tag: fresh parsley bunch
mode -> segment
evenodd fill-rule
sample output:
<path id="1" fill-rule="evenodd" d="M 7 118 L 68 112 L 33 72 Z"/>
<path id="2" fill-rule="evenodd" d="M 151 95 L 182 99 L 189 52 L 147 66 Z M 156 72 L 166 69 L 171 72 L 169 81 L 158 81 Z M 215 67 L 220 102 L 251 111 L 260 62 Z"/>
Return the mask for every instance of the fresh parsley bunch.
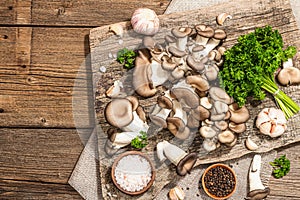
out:
<path id="1" fill-rule="evenodd" d="M 148 144 L 147 140 L 147 136 L 146 132 L 142 131 L 140 131 L 140 135 L 139 135 L 132 140 L 131 142 L 131 146 L 137 149 L 139 149 L 143 148 Z"/>
<path id="2" fill-rule="evenodd" d="M 283 176 L 287 175 L 287 174 L 290 170 L 290 163 L 289 159 L 287 159 L 285 155 L 280 156 L 282 157 L 277 158 L 272 162 L 270 162 L 270 164 L 273 168 L 273 176 L 276 178 L 282 178 Z"/>
<path id="3" fill-rule="evenodd" d="M 272 26 L 267 26 L 263 28 L 257 28 L 254 32 L 238 37 L 238 43 L 224 53 L 225 58 L 223 68 L 220 72 L 220 81 L 222 86 L 230 96 L 232 96 L 239 106 L 243 106 L 246 102 L 247 97 L 251 96 L 258 100 L 263 100 L 266 96 L 265 91 L 273 94 L 279 106 L 284 112 L 287 118 L 298 112 L 300 108 L 296 103 L 280 90 L 278 90 L 278 87 L 275 83 L 274 77 L 277 70 L 282 64 L 283 61 L 287 61 L 288 58 L 292 58 L 296 53 L 296 49 L 294 46 L 290 46 L 283 50 L 283 40 L 278 30 L 272 30 Z"/>
<path id="4" fill-rule="evenodd" d="M 126 48 L 119 50 L 117 54 L 117 61 L 121 64 L 123 64 L 125 68 L 130 69 L 134 67 L 134 62 L 137 55 L 133 50 L 129 50 Z"/>

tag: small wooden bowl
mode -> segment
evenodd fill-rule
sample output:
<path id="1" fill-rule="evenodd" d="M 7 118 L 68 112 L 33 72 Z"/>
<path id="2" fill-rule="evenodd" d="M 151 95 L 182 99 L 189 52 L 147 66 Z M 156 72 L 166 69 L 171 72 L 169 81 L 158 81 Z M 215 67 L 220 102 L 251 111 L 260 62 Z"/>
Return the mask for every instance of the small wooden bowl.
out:
<path id="1" fill-rule="evenodd" d="M 111 174 L 112 180 L 116 187 L 121 191 L 126 194 L 131 195 L 138 195 L 143 193 L 147 191 L 152 185 L 155 179 L 155 175 L 156 175 L 154 166 L 151 161 L 150 158 L 141 152 L 137 151 L 129 151 L 122 154 L 118 157 L 117 157 L 112 166 Z M 128 156 L 129 155 L 136 155 L 140 156 L 148 161 L 149 165 L 150 165 L 152 174 L 151 179 L 145 187 L 141 190 L 133 192 L 128 191 L 121 187 L 117 182 L 115 178 L 115 173 L 116 167 L 119 161 L 126 156 Z"/>
<path id="2" fill-rule="evenodd" d="M 236 175 L 233 169 L 227 165 L 220 163 L 216 163 L 218 164 L 214 164 L 208 167 L 204 172 L 202 176 L 202 187 L 206 194 L 210 197 L 216 200 L 223 200 L 228 198 L 232 196 L 236 190 L 237 180 Z M 234 177 L 235 185 L 231 193 L 226 196 L 222 197 L 218 197 L 210 193 L 205 185 L 204 178 L 206 176 L 207 172 L 213 168 L 217 168 L 215 167 L 221 167 L 227 169 L 232 173 Z"/>

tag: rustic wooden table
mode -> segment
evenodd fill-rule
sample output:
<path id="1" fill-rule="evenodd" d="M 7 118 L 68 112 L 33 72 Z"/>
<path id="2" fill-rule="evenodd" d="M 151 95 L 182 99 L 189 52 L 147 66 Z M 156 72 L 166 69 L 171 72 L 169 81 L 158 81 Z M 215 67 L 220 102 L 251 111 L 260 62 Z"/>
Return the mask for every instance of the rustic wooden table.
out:
<path id="1" fill-rule="evenodd" d="M 94 108 L 88 97 L 92 96 L 91 75 L 88 61 L 84 63 L 89 55 L 89 46 L 88 35 L 91 28 L 121 21 L 128 20 L 133 10 L 139 7 L 148 7 L 154 9 L 158 14 L 162 14 L 170 2 L 166 0 L 147 0 L 143 1 L 135 0 L 54 0 L 50 1 L 42 0 L 1 0 L 0 5 L 0 124 L 0 199 L 81 199 L 80 195 L 67 183 L 69 177 L 84 146 L 78 134 L 76 129 L 90 130 L 93 126 L 94 116 L 86 111 Z M 291 161 L 291 171 L 287 176 L 279 180 L 271 178 L 269 185 L 271 189 L 271 194 L 267 199 L 300 199 L 300 156 L 298 152 L 300 148 L 300 144 L 294 144 L 279 150 L 279 155 L 286 154 Z M 81 110 L 83 122 L 75 126 L 72 108 L 73 90 L 79 91 L 76 98 L 82 101 L 79 111 Z M 74 82 L 82 64 L 88 66 L 84 76 L 79 79 L 85 87 L 74 88 Z"/>

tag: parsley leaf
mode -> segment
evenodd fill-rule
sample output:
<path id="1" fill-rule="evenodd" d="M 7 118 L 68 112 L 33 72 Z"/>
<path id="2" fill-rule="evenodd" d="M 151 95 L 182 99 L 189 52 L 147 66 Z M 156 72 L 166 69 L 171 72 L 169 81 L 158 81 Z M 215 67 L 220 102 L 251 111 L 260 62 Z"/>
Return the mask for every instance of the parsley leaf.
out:
<path id="1" fill-rule="evenodd" d="M 126 48 L 119 50 L 117 54 L 117 60 L 121 65 L 122 63 L 124 67 L 128 69 L 135 67 L 134 66 L 134 62 L 137 55 L 137 53 L 132 50 L 129 50 Z"/>
<path id="2" fill-rule="evenodd" d="M 146 132 L 142 131 L 140 131 L 140 135 L 139 135 L 132 140 L 131 142 L 131 146 L 137 149 L 139 149 L 143 148 L 148 144 L 147 140 L 147 136 Z"/>
<path id="3" fill-rule="evenodd" d="M 272 173 L 275 178 L 281 178 L 286 175 L 287 175 L 287 174 L 290 170 L 290 160 L 286 158 L 286 155 L 282 155 L 281 157 L 277 158 L 272 162 L 270 162 L 270 164 L 273 168 L 273 173 Z"/>
<path id="4" fill-rule="evenodd" d="M 230 96 L 233 97 L 239 106 L 243 106 L 246 102 L 247 97 L 252 97 L 257 100 L 263 100 L 266 96 L 265 91 L 266 91 L 272 94 L 277 94 L 278 86 L 275 84 L 274 75 L 277 70 L 282 64 L 282 62 L 294 56 L 296 52 L 296 48 L 294 46 L 290 46 L 283 50 L 283 40 L 278 30 L 272 30 L 272 26 L 267 26 L 263 28 L 256 28 L 255 31 L 245 35 L 241 35 L 238 39 L 238 43 L 229 49 L 224 54 L 224 61 L 223 68 L 220 70 L 219 77 L 221 85 Z M 291 117 L 295 113 L 299 111 L 300 107 L 281 91 L 280 91 L 278 95 L 274 95 L 275 99 L 280 107 L 284 112 L 287 118 Z"/>

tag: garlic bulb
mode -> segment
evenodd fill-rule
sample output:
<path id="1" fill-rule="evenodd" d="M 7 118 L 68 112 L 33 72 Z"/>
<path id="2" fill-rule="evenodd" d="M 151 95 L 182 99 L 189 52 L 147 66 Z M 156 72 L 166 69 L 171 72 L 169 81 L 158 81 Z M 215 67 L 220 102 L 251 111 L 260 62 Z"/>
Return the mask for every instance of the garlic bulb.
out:
<path id="1" fill-rule="evenodd" d="M 272 137 L 277 137 L 283 134 L 287 127 L 286 123 L 287 123 L 285 116 L 282 110 L 274 108 L 264 108 L 258 115 L 256 122 L 256 125 L 259 129 L 261 133 L 268 135 Z"/>
<path id="2" fill-rule="evenodd" d="M 159 20 L 156 14 L 153 10 L 146 8 L 140 8 L 136 10 L 135 11 L 132 16 L 131 21 L 132 26 L 135 32 L 145 35 L 153 35 L 158 32 L 159 28 Z"/>

